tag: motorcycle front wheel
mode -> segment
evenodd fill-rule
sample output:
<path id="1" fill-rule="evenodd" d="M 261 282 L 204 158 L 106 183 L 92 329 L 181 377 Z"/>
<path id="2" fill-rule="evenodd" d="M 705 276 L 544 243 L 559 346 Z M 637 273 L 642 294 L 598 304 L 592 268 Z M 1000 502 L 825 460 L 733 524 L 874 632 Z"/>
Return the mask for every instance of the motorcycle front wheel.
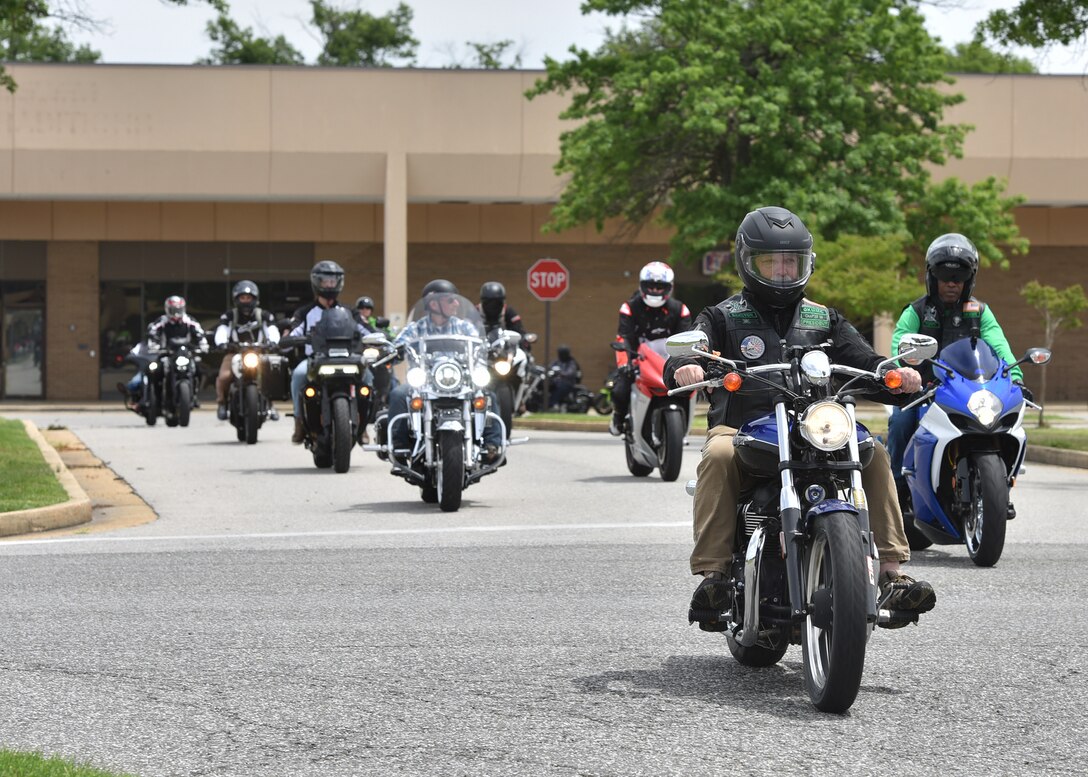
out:
<path id="1" fill-rule="evenodd" d="M 351 426 L 350 411 L 347 397 L 335 397 L 331 402 L 332 416 L 332 449 L 334 471 L 338 473 L 346 473 L 350 465 L 351 452 L 354 442 L 351 432 Z"/>
<path id="2" fill-rule="evenodd" d="M 464 455 L 463 438 L 459 432 L 449 430 L 439 432 L 437 449 L 438 457 L 436 470 L 438 502 L 442 511 L 451 512 L 458 510 L 461 505 L 464 480 Z"/>
<path id="3" fill-rule="evenodd" d="M 243 415 L 244 441 L 248 444 L 255 444 L 258 438 L 259 418 L 259 391 L 256 384 L 249 384 L 244 387 L 242 396 L 243 402 Z"/>
<path id="4" fill-rule="evenodd" d="M 176 415 L 178 424 L 183 427 L 187 427 L 189 425 L 192 402 L 192 385 L 186 380 L 179 382 L 176 388 Z"/>
<path id="5" fill-rule="evenodd" d="M 154 391 L 148 391 L 146 395 L 144 409 L 144 414 L 146 425 L 151 426 L 155 425 L 159 414 L 158 403 L 155 396 Z"/>
<path id="6" fill-rule="evenodd" d="M 857 696 L 863 671 L 868 630 L 866 598 L 870 593 L 862 549 L 858 541 L 857 519 L 848 513 L 829 513 L 816 517 L 804 559 L 805 575 L 805 606 L 808 613 L 802 627 L 803 662 L 806 685 L 812 704 L 821 711 L 841 713 L 850 708 Z"/>
<path id="7" fill-rule="evenodd" d="M 1008 484 L 1005 464 L 995 453 L 973 456 L 969 467 L 971 500 L 964 523 L 964 538 L 971 559 L 978 566 L 993 567 L 1001 557 L 1005 538 L 1008 509 Z"/>
<path id="8" fill-rule="evenodd" d="M 682 412 L 674 410 L 666 410 L 662 419 L 661 438 L 660 446 L 658 450 L 658 461 L 662 479 L 666 482 L 673 482 L 678 478 L 682 462 L 684 435 L 684 421 Z"/>

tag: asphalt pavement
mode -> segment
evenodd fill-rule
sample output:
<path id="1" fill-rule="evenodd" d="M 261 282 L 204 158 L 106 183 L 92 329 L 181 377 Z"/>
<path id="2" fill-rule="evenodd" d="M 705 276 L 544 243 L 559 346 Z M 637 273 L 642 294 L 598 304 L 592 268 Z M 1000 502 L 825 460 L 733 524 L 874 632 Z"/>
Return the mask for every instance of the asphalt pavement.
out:
<path id="1" fill-rule="evenodd" d="M 132 414 L 41 409 L 28 415 L 40 426 L 66 425 L 159 513 L 153 523 L 112 531 L 0 542 L 0 608 L 6 628 L 0 671 L 0 746 L 44 751 L 139 775 L 405 775 L 919 774 L 1084 774 L 1088 769 L 1088 719 L 1082 714 L 1088 675 L 1088 608 L 1079 589 L 1088 549 L 1088 471 L 1031 464 L 1013 491 L 1020 516 L 1010 524 L 1004 557 L 994 569 L 975 568 L 962 547 L 917 552 L 909 571 L 934 583 L 940 601 L 918 627 L 872 633 L 860 697 L 847 715 L 829 716 L 812 710 L 803 687 L 798 646 L 770 670 L 748 670 L 730 659 L 723 638 L 688 627 L 690 504 L 682 483 L 694 475 L 699 440 L 689 448 L 677 483 L 628 475 L 619 441 L 598 433 L 529 431 L 529 443 L 511 450 L 509 465 L 466 491 L 461 511 L 444 515 L 372 455 L 356 450 L 348 474 L 317 471 L 305 451 L 288 443 L 289 421 L 265 426 L 257 446 L 237 444 L 231 427 L 201 410 L 187 429 L 148 428 Z"/>

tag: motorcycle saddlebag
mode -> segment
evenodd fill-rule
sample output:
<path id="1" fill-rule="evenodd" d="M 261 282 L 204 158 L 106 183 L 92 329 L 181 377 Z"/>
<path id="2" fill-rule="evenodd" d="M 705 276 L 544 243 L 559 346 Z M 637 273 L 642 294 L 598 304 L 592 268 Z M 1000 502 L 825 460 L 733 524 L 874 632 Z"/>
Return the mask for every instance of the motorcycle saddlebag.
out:
<path id="1" fill-rule="evenodd" d="M 262 393 L 272 401 L 284 401 L 290 398 L 290 372 L 287 357 L 277 354 L 263 354 L 260 386 Z"/>

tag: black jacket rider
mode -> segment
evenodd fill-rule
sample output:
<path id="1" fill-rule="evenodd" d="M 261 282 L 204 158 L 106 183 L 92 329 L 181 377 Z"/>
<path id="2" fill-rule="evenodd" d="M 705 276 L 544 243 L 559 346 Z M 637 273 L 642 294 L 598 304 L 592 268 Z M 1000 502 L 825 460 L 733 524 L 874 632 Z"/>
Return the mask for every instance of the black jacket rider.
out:
<path id="1" fill-rule="evenodd" d="M 690 311 L 684 303 L 670 296 L 661 307 L 653 307 L 646 304 L 637 291 L 629 300 L 621 305 L 618 328 L 618 336 L 625 344 L 629 355 L 637 353 L 640 342 L 667 337 L 678 332 L 689 330 L 693 325 Z M 629 411 L 632 376 L 631 370 L 620 368 L 614 381 L 612 393 L 614 417 L 622 421 Z"/>

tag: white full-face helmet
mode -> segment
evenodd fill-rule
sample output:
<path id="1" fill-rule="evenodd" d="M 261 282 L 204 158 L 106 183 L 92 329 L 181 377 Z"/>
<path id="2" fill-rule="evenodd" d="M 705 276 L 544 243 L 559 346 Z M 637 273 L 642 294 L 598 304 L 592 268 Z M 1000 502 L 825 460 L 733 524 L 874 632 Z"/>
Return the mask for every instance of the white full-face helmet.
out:
<path id="1" fill-rule="evenodd" d="M 673 288 L 674 272 L 665 262 L 655 261 L 645 265 L 639 272 L 639 289 L 641 297 L 647 306 L 657 308 L 663 306 L 670 296 Z"/>

